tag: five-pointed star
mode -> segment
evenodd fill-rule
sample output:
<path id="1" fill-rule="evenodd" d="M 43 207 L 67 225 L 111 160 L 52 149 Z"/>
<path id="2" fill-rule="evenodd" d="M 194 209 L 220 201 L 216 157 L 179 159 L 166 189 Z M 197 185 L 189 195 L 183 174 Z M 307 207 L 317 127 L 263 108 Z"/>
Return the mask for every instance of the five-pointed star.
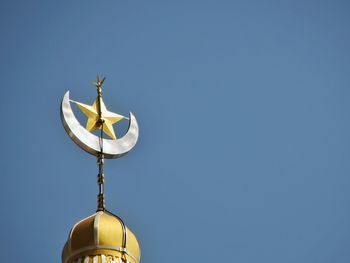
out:
<path id="1" fill-rule="evenodd" d="M 114 132 L 113 125 L 115 123 L 125 118 L 124 116 L 108 111 L 101 97 L 100 102 L 101 100 L 101 119 L 104 121 L 102 125 L 100 121 L 97 105 L 98 105 L 97 98 L 94 102 L 92 106 L 82 103 L 74 101 L 82 111 L 88 118 L 86 126 L 87 131 L 93 131 L 97 129 L 101 129 L 102 127 L 103 132 L 104 132 L 113 139 L 116 139 L 116 136 Z"/>

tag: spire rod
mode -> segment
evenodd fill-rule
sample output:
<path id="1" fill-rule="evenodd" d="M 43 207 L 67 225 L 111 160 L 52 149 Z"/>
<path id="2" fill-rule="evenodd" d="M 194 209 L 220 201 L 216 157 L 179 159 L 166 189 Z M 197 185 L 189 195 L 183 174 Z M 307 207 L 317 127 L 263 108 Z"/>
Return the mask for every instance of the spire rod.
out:
<path id="1" fill-rule="evenodd" d="M 98 200 L 98 204 L 97 211 L 105 211 L 105 204 L 104 185 L 104 156 L 102 151 L 101 149 L 101 153 L 98 155 L 97 160 L 98 165 L 99 169 L 99 172 L 97 177 L 97 181 L 99 189 Z"/>
<path id="2" fill-rule="evenodd" d="M 105 205 L 104 184 L 104 164 L 103 143 L 103 126 L 105 121 L 104 120 L 102 114 L 102 86 L 106 78 L 104 77 L 101 81 L 100 76 L 100 75 L 98 72 L 96 82 L 92 83 L 96 86 L 97 90 L 97 98 L 96 100 L 97 104 L 98 122 L 101 127 L 101 132 L 99 137 L 100 145 L 100 152 L 97 156 L 97 161 L 99 169 L 99 172 L 97 178 L 97 182 L 99 187 L 98 202 L 98 206 L 97 211 L 105 211 Z"/>

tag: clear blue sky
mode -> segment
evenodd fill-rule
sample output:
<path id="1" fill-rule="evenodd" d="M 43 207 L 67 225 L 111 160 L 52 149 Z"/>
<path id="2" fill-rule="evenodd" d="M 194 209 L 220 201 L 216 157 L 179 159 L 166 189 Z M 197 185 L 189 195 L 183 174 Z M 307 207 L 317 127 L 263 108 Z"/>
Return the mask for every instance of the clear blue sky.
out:
<path id="1" fill-rule="evenodd" d="M 107 77 L 104 90 L 105 102 L 110 110 L 123 114 L 133 110 L 140 124 L 140 138 L 136 148 L 124 158 L 106 163 L 107 207 L 122 217 L 136 234 L 141 242 L 143 263 L 207 262 L 272 263 L 350 263 L 350 50 L 350 5 L 348 1 L 224 1 L 187 0 L 183 1 L 9 1 L 2 1 L 0 12 L 0 61 L 2 127 L 0 140 L 3 150 L 1 161 L 1 262 L 60 262 L 60 254 L 72 224 L 96 211 L 97 169 L 95 159 L 75 146 L 62 127 L 59 115 L 59 104 L 66 90 L 70 90 L 72 99 L 87 103 L 94 101 L 96 93 L 90 83 L 98 72 Z"/>

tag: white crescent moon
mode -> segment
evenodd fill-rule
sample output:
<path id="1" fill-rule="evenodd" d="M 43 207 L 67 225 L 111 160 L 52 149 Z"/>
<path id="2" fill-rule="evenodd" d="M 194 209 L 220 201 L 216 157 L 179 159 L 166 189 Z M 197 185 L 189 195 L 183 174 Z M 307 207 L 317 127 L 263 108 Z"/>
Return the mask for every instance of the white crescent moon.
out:
<path id="1" fill-rule="evenodd" d="M 71 108 L 69 96 L 69 91 L 67 91 L 64 96 L 62 100 L 61 107 L 61 119 L 64 127 L 66 131 L 73 141 L 81 148 L 87 152 L 93 155 L 97 156 L 101 153 L 100 138 L 93 134 L 88 131 L 82 126 L 80 124 L 76 118 Z M 107 139 L 103 139 L 103 150 L 104 158 L 110 159 L 119 158 L 127 153 L 135 146 L 138 139 L 139 131 L 137 122 L 135 117 L 130 111 L 129 116 L 129 126 L 128 130 L 124 136 L 116 140 Z"/>

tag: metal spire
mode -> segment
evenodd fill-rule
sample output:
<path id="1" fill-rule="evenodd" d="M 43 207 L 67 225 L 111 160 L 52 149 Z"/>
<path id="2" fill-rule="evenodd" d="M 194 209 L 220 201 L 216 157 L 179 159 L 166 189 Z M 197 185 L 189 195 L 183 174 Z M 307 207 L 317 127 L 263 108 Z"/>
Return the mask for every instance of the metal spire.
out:
<path id="1" fill-rule="evenodd" d="M 101 125 L 100 142 L 100 152 L 97 156 L 97 161 L 99 169 L 99 172 L 97 176 L 97 181 L 99 188 L 98 200 L 98 204 L 97 211 L 105 211 L 105 205 L 104 184 L 104 164 L 103 143 L 103 126 L 105 121 L 102 117 L 102 110 L 101 106 L 103 102 L 102 99 L 102 85 L 106 78 L 104 77 L 101 82 L 100 77 L 100 76 L 101 75 L 97 74 L 97 81 L 94 83 L 97 89 L 98 97 L 97 95 L 96 103 L 98 115 L 98 120 L 97 122 L 100 127 Z"/>

